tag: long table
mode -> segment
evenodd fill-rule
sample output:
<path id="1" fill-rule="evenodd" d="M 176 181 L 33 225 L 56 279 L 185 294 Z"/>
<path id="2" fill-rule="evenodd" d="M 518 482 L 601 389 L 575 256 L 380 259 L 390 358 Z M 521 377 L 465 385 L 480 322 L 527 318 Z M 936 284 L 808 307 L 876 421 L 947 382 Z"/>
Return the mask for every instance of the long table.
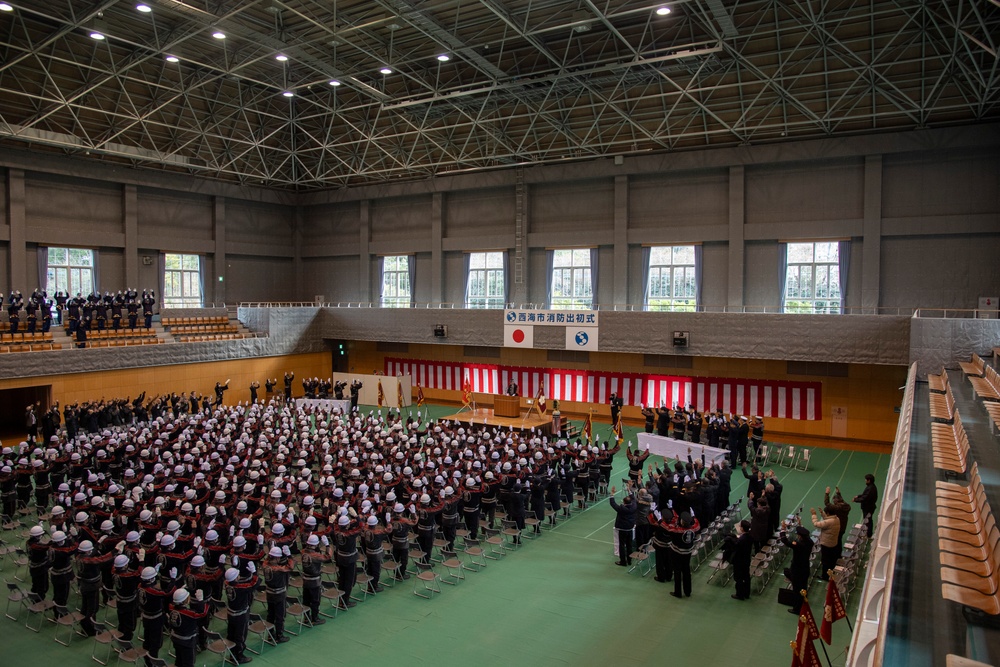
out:
<path id="1" fill-rule="evenodd" d="M 341 400 L 333 399 L 300 398 L 295 400 L 297 406 L 300 406 L 323 409 L 331 412 L 336 409 L 340 410 L 342 414 L 347 415 L 350 411 L 350 401 L 345 399 Z"/>
<path id="2" fill-rule="evenodd" d="M 690 448 L 692 458 L 696 459 L 704 455 L 707 463 L 719 462 L 730 455 L 730 451 L 663 436 L 641 432 L 637 434 L 639 449 L 647 449 L 652 453 L 666 458 L 686 460 Z"/>

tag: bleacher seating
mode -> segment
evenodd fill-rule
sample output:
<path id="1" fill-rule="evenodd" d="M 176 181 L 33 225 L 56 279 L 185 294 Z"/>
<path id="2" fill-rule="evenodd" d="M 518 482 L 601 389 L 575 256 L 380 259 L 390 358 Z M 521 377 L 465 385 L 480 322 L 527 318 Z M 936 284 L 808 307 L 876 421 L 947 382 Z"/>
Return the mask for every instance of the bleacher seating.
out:
<path id="1" fill-rule="evenodd" d="M 954 396 L 950 386 L 947 372 L 943 369 L 941 375 L 933 381 L 934 385 L 943 386 L 943 393 L 937 393 L 933 391 L 929 394 L 930 405 L 930 413 L 933 421 L 949 423 L 953 421 L 954 417 Z M 930 378 L 935 376 L 928 376 L 930 385 L 931 381 Z"/>
<path id="2" fill-rule="evenodd" d="M 231 322 L 225 314 L 216 316 L 190 317 L 162 317 L 161 322 L 168 332 L 179 342 L 184 343 L 243 339 L 247 335 L 241 332 L 237 324 Z"/>
<path id="3" fill-rule="evenodd" d="M 204 334 L 191 334 L 178 336 L 178 340 L 182 343 L 215 341 L 226 340 L 233 340 L 242 339 L 246 337 L 243 333 L 216 333 L 214 334 L 206 333 Z"/>
<path id="4" fill-rule="evenodd" d="M 11 333 L 7 332 L 0 334 L 0 344 L 40 343 L 53 342 L 53 335 L 51 331 L 43 332 L 37 331 L 33 333 L 20 332 L 18 333 Z"/>
<path id="5" fill-rule="evenodd" d="M 969 376 L 982 376 L 985 364 L 982 358 L 977 354 L 973 352 L 971 362 L 960 362 L 960 366 L 963 372 L 964 373 Z"/>
<path id="6" fill-rule="evenodd" d="M 225 315 L 218 316 L 188 317 L 161 317 L 161 324 L 165 327 L 188 326 L 221 325 L 229 324 L 229 318 Z"/>
<path id="7" fill-rule="evenodd" d="M 41 351 L 48 351 L 61 349 L 61 346 L 50 341 L 46 342 L 38 341 L 39 342 L 9 343 L 0 344 L 0 353 L 30 352 Z"/>
<path id="8" fill-rule="evenodd" d="M 983 368 L 983 372 L 981 376 L 969 376 L 970 381 L 977 396 L 985 401 L 990 401 L 995 402 L 1000 401 L 1000 377 L 992 367 L 984 364 Z"/>
<path id="9" fill-rule="evenodd" d="M 931 423 L 931 438 L 935 468 L 958 474 L 964 473 L 967 467 L 970 448 L 968 438 L 961 421 L 960 413 L 956 409 L 953 424 L 941 423 Z"/>

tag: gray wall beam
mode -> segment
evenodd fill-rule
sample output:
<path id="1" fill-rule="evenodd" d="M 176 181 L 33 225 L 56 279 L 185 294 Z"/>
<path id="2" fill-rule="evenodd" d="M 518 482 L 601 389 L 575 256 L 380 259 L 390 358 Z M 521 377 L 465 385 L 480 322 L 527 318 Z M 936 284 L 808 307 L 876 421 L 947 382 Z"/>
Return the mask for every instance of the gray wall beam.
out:
<path id="1" fill-rule="evenodd" d="M 742 306 L 744 299 L 745 233 L 744 223 L 745 219 L 745 171 L 743 166 L 732 166 L 729 171 L 729 227 L 728 250 L 729 255 L 728 270 L 727 306 Z"/>
<path id="2" fill-rule="evenodd" d="M 866 156 L 864 179 L 864 205 L 862 271 L 862 307 L 876 309 L 880 304 L 881 243 L 882 229 L 882 157 L 876 155 Z"/>

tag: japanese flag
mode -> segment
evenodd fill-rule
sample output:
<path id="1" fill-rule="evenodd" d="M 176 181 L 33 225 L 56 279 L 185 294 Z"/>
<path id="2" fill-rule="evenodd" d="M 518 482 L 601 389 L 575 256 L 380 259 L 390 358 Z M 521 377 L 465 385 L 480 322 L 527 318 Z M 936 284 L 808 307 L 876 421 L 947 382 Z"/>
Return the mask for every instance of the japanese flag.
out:
<path id="1" fill-rule="evenodd" d="M 533 326 L 509 325 L 504 325 L 504 347 L 510 347 L 533 348 Z"/>

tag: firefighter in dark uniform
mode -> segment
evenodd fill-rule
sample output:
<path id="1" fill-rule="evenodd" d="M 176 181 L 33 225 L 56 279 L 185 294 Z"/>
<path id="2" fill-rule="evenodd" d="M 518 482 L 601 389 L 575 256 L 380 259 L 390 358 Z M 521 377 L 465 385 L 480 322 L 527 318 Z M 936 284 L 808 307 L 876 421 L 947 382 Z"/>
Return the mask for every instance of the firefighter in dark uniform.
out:
<path id="1" fill-rule="evenodd" d="M 443 506 L 441 503 L 433 504 L 430 494 L 425 493 L 420 496 L 420 502 L 417 511 L 417 541 L 424 555 L 421 560 L 425 563 L 429 562 L 433 549 L 433 545 L 437 522 L 436 518 Z"/>
<path id="2" fill-rule="evenodd" d="M 225 573 L 225 591 L 228 611 L 227 634 L 227 639 L 235 644 L 232 652 L 238 663 L 243 664 L 251 662 L 252 658 L 245 655 L 249 620 L 249 612 L 253 601 L 254 591 L 258 583 L 258 578 L 255 574 L 243 580 L 239 579 L 240 571 L 236 568 L 228 568 Z"/>
<path id="3" fill-rule="evenodd" d="M 82 597 L 81 610 L 83 617 L 80 624 L 87 636 L 93 636 L 97 633 L 94 625 L 100 602 L 101 583 L 102 579 L 100 565 L 102 557 L 96 554 L 92 541 L 84 540 L 79 545 L 76 563 L 79 580 L 79 589 Z"/>
<path id="4" fill-rule="evenodd" d="M 131 642 L 136 626 L 138 589 L 140 581 L 139 572 L 131 567 L 131 557 L 123 553 L 116 556 L 114 561 L 113 578 L 113 583 L 116 599 L 118 624 L 117 629 L 122 635 L 121 640 Z"/>
<path id="5" fill-rule="evenodd" d="M 479 521 L 481 508 L 480 503 L 481 491 L 478 487 L 473 477 L 466 478 L 466 489 L 462 496 L 462 507 L 466 528 L 469 532 L 470 539 L 478 539 Z"/>
<path id="6" fill-rule="evenodd" d="M 54 297 L 56 306 L 57 318 L 57 322 L 61 327 L 63 324 L 63 315 L 69 296 L 67 292 L 57 291 Z"/>
<path id="7" fill-rule="evenodd" d="M 203 594 L 201 590 L 196 591 L 193 601 L 186 588 L 179 588 L 173 593 L 172 600 L 167 617 L 167 623 L 172 631 L 172 639 L 176 656 L 175 667 L 194 667 L 200 628 L 203 620 L 208 614 L 208 608 L 203 599 Z"/>
<path id="8" fill-rule="evenodd" d="M 48 592 L 49 586 L 50 551 L 48 542 L 44 539 L 45 531 L 39 524 L 30 529 L 27 544 L 29 563 L 29 571 L 31 579 L 31 591 L 36 602 L 45 599 Z"/>
<path id="9" fill-rule="evenodd" d="M 286 404 L 290 402 L 292 393 L 292 383 L 295 377 L 294 373 L 289 371 L 284 374 L 284 399 Z"/>
<path id="10" fill-rule="evenodd" d="M 361 535 L 362 544 L 365 551 L 366 563 L 366 572 L 370 578 L 369 591 L 375 593 L 382 592 L 383 588 L 380 583 L 381 568 L 384 555 L 384 541 L 386 533 L 386 528 L 380 525 L 377 517 L 372 515 L 367 518 L 367 524 Z"/>
<path id="11" fill-rule="evenodd" d="M 38 303 L 34 298 L 30 298 L 25 307 L 27 323 L 27 333 L 34 334 L 36 330 L 37 320 Z"/>
<path id="12" fill-rule="evenodd" d="M 42 332 L 45 333 L 49 332 L 52 320 L 52 301 L 44 297 L 39 304 L 39 313 L 41 317 L 42 325 Z"/>
<path id="13" fill-rule="evenodd" d="M 407 579 L 411 576 L 407 573 L 410 528 L 416 523 L 405 516 L 405 507 L 400 503 L 396 503 L 393 509 L 393 515 L 389 527 L 391 537 L 393 558 L 398 565 L 397 576 L 402 579 Z"/>
<path id="14" fill-rule="evenodd" d="M 461 498 L 455 495 L 453 487 L 447 486 L 445 489 L 445 496 L 441 513 L 441 518 L 442 530 L 444 538 L 448 543 L 448 549 L 453 551 L 458 526 L 460 513 L 459 506 Z"/>
<path id="15" fill-rule="evenodd" d="M 356 564 L 358 559 L 357 540 L 359 530 L 352 523 L 351 518 L 346 514 L 342 514 L 337 521 L 337 528 L 334 534 L 336 549 L 335 561 L 338 569 L 338 587 L 343 593 L 343 604 L 349 608 L 356 604 L 351 598 L 351 593 L 355 583 L 356 575 Z"/>
<path id="16" fill-rule="evenodd" d="M 322 589 L 322 564 L 331 561 L 328 551 L 328 543 L 321 550 L 319 536 L 312 534 L 307 539 L 301 555 L 301 566 L 303 586 L 302 591 L 304 604 L 310 611 L 310 618 L 313 625 L 320 625 L 326 622 L 320 615 L 319 611 Z"/>
<path id="17" fill-rule="evenodd" d="M 221 579 L 223 573 L 217 568 L 209 567 L 204 557 L 196 554 L 192 559 L 187 573 L 185 577 L 185 588 L 189 591 L 196 591 L 202 595 L 195 597 L 204 601 L 208 607 L 208 614 L 202 619 L 198 641 L 199 647 L 204 648 L 207 644 L 207 634 L 210 618 L 215 609 L 212 603 L 213 597 L 213 592 L 217 586 L 217 580 Z"/>
<path id="18" fill-rule="evenodd" d="M 258 401 L 258 391 L 260 387 L 260 383 L 255 380 L 250 385 L 251 404 L 256 404 Z"/>
<path id="19" fill-rule="evenodd" d="M 139 308 L 139 304 L 132 298 L 127 301 L 125 306 L 127 315 L 128 325 L 129 329 L 135 329 L 137 324 Z"/>
<path id="20" fill-rule="evenodd" d="M 144 290 L 143 293 L 143 297 L 141 302 L 144 320 L 144 327 L 148 329 L 152 328 L 153 309 L 155 304 L 155 299 L 153 291 L 148 292 Z"/>
<path id="21" fill-rule="evenodd" d="M 157 657 L 163 641 L 164 616 L 172 591 L 166 591 L 157 585 L 157 570 L 152 567 L 145 567 L 141 573 L 141 582 L 139 588 L 139 604 L 141 609 L 143 624 L 143 648 L 153 657 Z"/>
<path id="22" fill-rule="evenodd" d="M 274 625 L 274 638 L 277 644 L 286 642 L 290 639 L 284 633 L 287 599 L 287 588 L 290 577 L 291 567 L 281 547 L 273 546 L 270 550 L 262 568 L 266 588 L 267 610 L 267 621 Z"/>
<path id="23" fill-rule="evenodd" d="M 350 386 L 350 403 L 352 414 L 357 409 L 359 397 L 359 392 L 363 385 L 359 380 L 353 380 Z"/>
<path id="24" fill-rule="evenodd" d="M 58 530 L 52 534 L 52 545 L 50 549 L 51 561 L 50 573 L 53 591 L 53 600 L 57 606 L 65 608 L 68 600 L 71 582 L 74 578 L 73 563 L 73 556 L 76 550 L 76 545 L 69 540 L 65 532 Z M 62 613 L 57 610 L 57 614 Z"/>

